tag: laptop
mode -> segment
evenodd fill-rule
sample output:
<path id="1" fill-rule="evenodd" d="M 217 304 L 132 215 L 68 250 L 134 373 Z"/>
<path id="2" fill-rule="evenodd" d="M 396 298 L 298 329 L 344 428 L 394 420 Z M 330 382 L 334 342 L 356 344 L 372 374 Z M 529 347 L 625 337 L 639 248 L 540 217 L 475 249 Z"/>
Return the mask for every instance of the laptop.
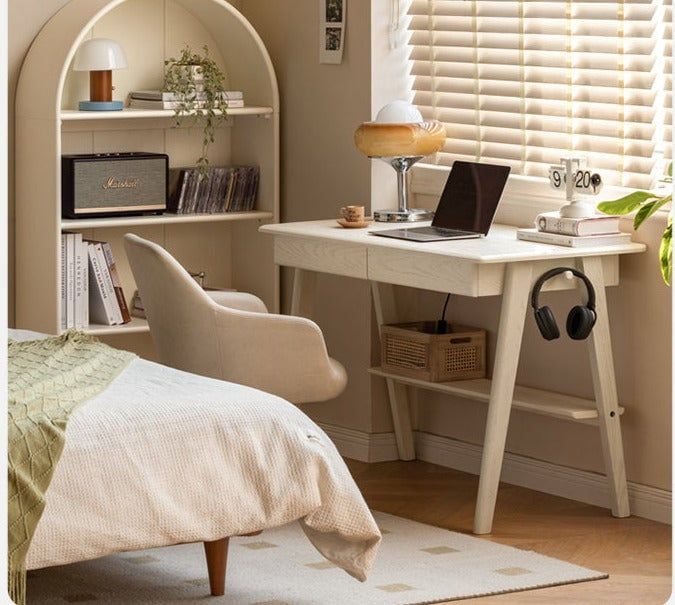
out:
<path id="1" fill-rule="evenodd" d="M 447 181 L 432 222 L 429 227 L 415 227 L 376 231 L 369 231 L 371 235 L 421 242 L 479 238 L 487 236 L 492 223 L 510 171 L 510 166 L 505 166 L 462 161 L 455 161 Z"/>

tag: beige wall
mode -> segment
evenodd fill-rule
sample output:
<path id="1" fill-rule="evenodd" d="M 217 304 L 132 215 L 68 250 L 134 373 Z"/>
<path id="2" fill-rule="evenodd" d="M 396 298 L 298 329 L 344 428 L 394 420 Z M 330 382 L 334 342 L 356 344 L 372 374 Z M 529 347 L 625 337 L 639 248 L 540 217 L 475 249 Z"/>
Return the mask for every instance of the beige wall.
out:
<path id="1" fill-rule="evenodd" d="M 341 65 L 318 65 L 317 35 L 318 3 L 314 0 L 241 0 L 238 4 L 264 38 L 277 71 L 282 103 L 282 220 L 304 220 L 334 216 L 341 205 L 348 202 L 368 202 L 371 187 L 370 166 L 353 148 L 352 135 L 355 125 L 371 116 L 371 72 L 370 1 L 352 0 L 349 4 L 345 58 Z M 609 298 L 620 398 L 627 408 L 623 421 L 629 480 L 670 490 L 671 402 L 671 328 L 670 291 L 661 283 L 656 266 L 656 251 L 664 216 L 650 220 L 637 237 L 649 245 L 649 253 L 622 260 L 622 285 L 610 291 Z M 351 380 L 347 393 L 337 401 L 310 406 L 308 412 L 317 420 L 352 428 L 382 432 L 392 430 L 381 381 L 373 382 L 373 396 L 366 371 L 371 359 L 369 338 L 372 328 L 368 286 L 355 280 L 319 277 L 316 318 L 325 331 L 331 353 L 347 365 Z M 585 469 L 602 470 L 598 434 L 594 428 L 514 412 L 508 443 L 509 451 Z M 587 396 L 592 392 L 584 345 L 564 339 L 555 343 L 542 342 L 529 317 L 519 372 L 519 383 Z M 425 395 L 420 397 L 419 428 L 475 443 L 481 443 L 486 407 L 480 404 Z M 9 0 L 10 137 L 13 111 L 11 106 L 18 70 L 30 43 L 44 22 L 67 0 Z M 452 319 L 489 328 L 493 344 L 499 298 L 489 298 L 476 303 L 469 299 L 455 299 L 451 305 Z M 432 293 L 401 291 L 404 313 L 411 317 L 435 316 L 443 297 Z M 561 324 L 575 297 L 567 293 L 550 297 L 551 303 Z"/>
<path id="2" fill-rule="evenodd" d="M 370 118 L 370 2 L 352 1 L 348 5 L 346 42 L 342 65 L 318 64 L 318 32 L 319 10 L 317 0 L 242 0 L 241 10 L 259 32 L 269 51 L 277 74 L 281 98 L 281 204 L 283 221 L 311 220 L 337 216 L 340 207 L 348 203 L 368 204 L 370 193 L 370 163 L 353 146 L 353 132 L 359 123 Z M 320 276 L 317 285 L 315 319 L 323 329 L 330 353 L 346 365 L 349 375 L 349 384 L 345 393 L 336 401 L 311 405 L 304 408 L 315 420 L 367 431 L 371 430 L 370 380 L 366 371 L 370 363 L 370 298 L 367 284 L 347 278 Z M 290 293 L 290 277 L 287 273 L 283 282 L 286 301 Z"/>

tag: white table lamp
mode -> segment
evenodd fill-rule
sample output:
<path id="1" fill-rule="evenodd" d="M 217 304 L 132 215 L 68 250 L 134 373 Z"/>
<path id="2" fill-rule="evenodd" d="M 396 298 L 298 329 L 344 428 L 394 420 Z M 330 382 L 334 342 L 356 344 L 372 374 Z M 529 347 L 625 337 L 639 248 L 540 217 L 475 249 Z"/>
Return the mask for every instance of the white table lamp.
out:
<path id="1" fill-rule="evenodd" d="M 124 69 L 128 67 L 127 58 L 121 46 L 113 40 L 104 38 L 96 38 L 84 41 L 79 48 L 75 57 L 73 67 L 74 71 L 90 71 L 90 100 L 79 102 L 79 109 L 89 111 L 106 111 L 123 109 L 124 101 L 113 101 L 112 96 L 113 89 L 112 80 L 112 70 L 119 69 Z"/>

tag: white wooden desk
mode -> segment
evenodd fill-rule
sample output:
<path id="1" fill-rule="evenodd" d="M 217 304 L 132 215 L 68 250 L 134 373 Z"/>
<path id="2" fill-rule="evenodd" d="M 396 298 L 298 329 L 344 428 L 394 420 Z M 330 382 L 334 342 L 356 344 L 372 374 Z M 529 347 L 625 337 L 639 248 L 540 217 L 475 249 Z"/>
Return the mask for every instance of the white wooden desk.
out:
<path id="1" fill-rule="evenodd" d="M 401 377 L 373 368 L 370 372 L 386 379 L 400 459 L 414 459 L 414 444 L 406 385 L 443 391 L 477 400 L 487 400 L 489 405 L 473 531 L 481 535 L 491 530 L 511 407 L 571 420 L 598 423 L 610 489 L 612 514 L 618 517 L 629 516 L 629 510 L 620 423 L 622 409 L 618 405 L 606 302 L 605 287 L 619 284 L 619 255 L 645 251 L 645 245 L 635 244 L 608 247 L 570 248 L 519 241 L 514 227 L 494 225 L 488 238 L 427 243 L 416 243 L 368 235 L 369 230 L 398 228 L 389 224 L 376 224 L 369 229 L 350 230 L 341 228 L 332 220 L 266 225 L 259 230 L 274 236 L 276 264 L 296 268 L 291 313 L 311 317 L 316 272 L 360 278 L 371 281 L 377 320 L 380 325 L 398 322 L 392 285 L 399 285 L 473 297 L 503 295 L 492 379 L 435 384 Z M 539 275 L 556 266 L 574 266 L 585 272 L 596 288 L 597 323 L 587 341 L 594 385 L 595 401 L 518 387 L 514 392 L 517 368 L 531 286 Z M 577 282 L 561 276 L 546 283 L 546 291 L 576 288 Z"/>

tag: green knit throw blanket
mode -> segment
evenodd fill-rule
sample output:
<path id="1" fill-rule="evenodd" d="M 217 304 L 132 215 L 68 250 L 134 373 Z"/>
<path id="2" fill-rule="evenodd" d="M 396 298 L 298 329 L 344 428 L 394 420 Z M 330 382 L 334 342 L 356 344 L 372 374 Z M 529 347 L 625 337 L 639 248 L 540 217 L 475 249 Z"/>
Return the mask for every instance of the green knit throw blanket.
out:
<path id="1" fill-rule="evenodd" d="M 45 495 L 64 446 L 66 425 L 70 414 L 82 403 L 100 393 L 136 357 L 132 353 L 116 350 L 83 333 L 70 331 L 62 336 L 24 342 L 10 341 L 8 347 L 8 375 L 9 379 L 8 408 L 8 503 L 9 544 L 8 555 L 9 589 L 11 598 L 20 605 L 25 603 L 26 574 L 25 559 L 34 533 L 45 506 Z"/>

